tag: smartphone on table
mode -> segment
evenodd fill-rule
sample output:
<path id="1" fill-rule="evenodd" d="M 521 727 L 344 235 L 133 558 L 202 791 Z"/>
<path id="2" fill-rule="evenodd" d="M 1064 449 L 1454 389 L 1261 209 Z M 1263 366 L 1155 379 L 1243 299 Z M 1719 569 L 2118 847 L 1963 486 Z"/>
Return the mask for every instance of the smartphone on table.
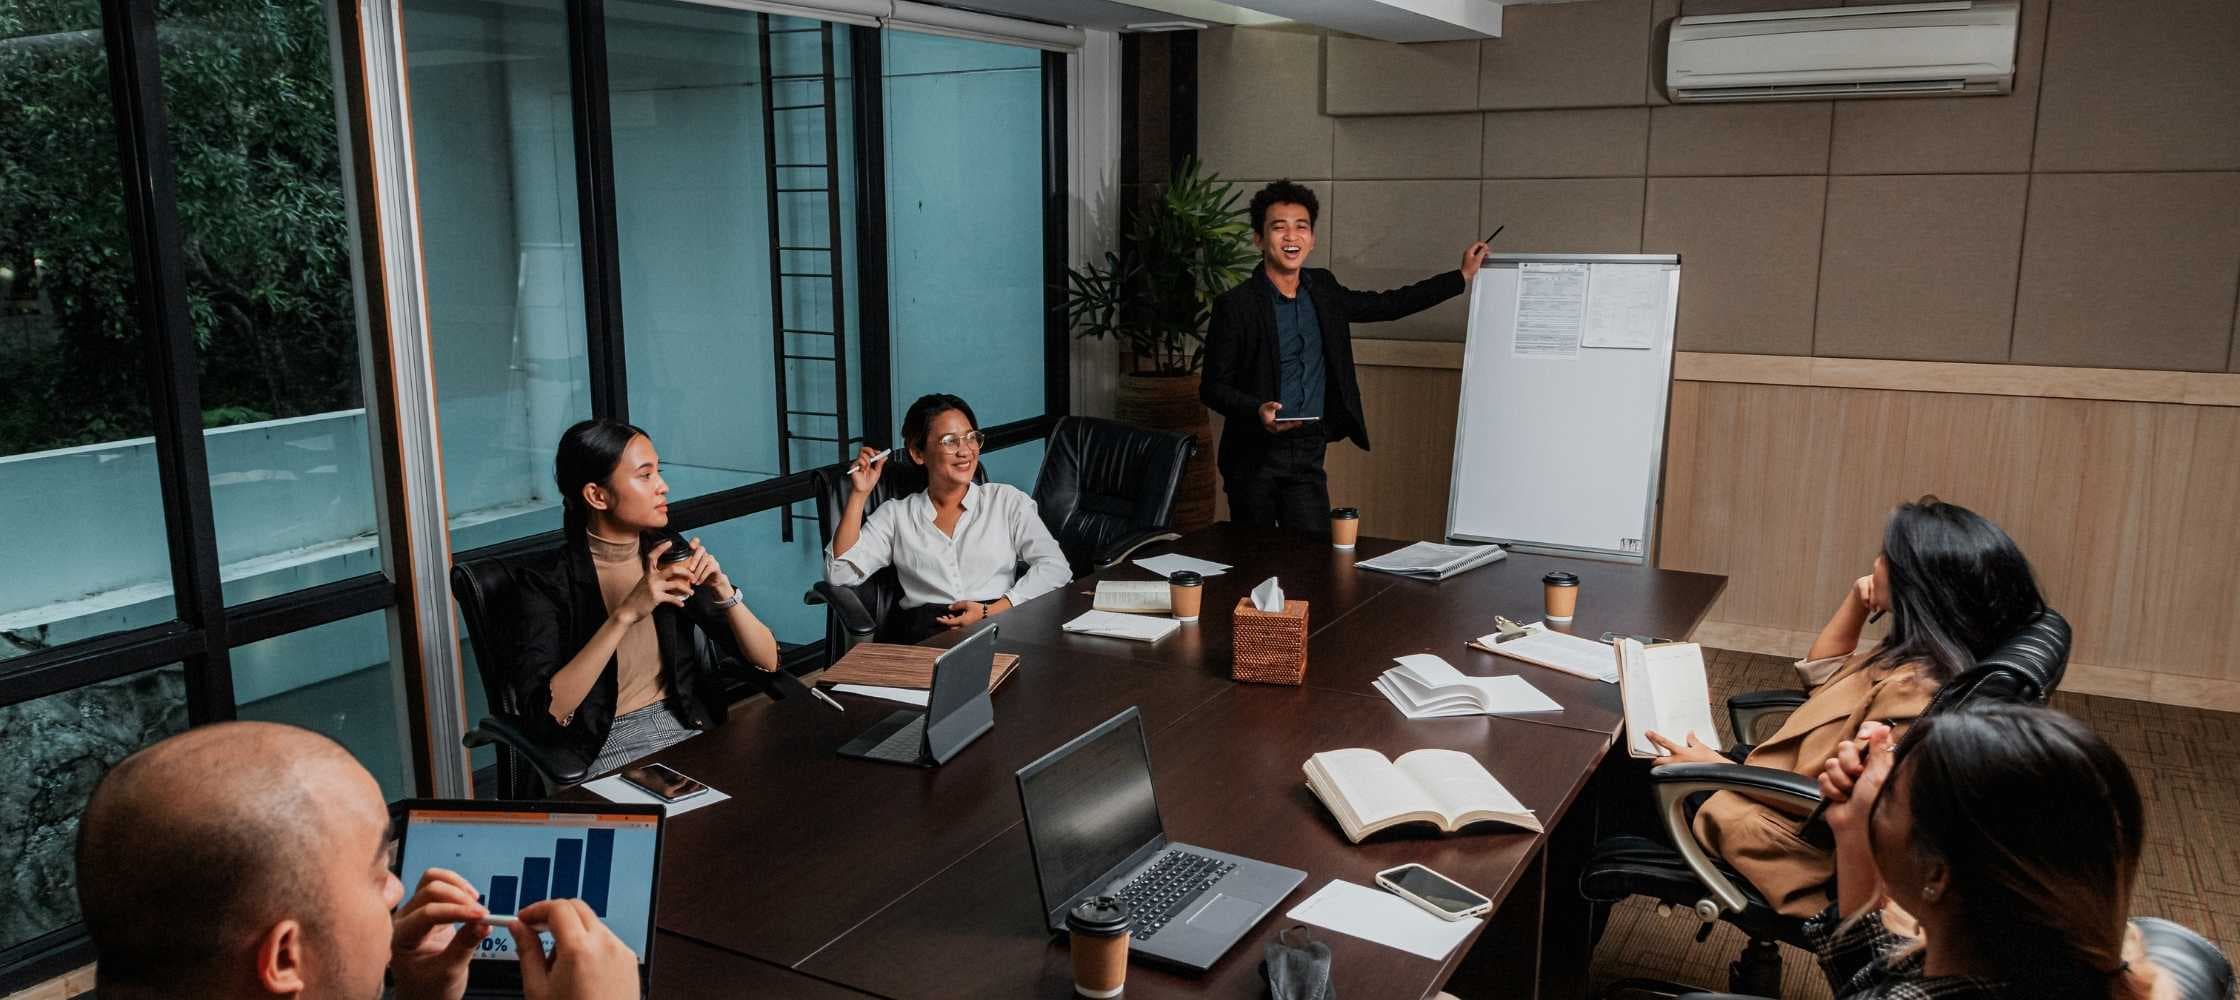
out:
<path id="1" fill-rule="evenodd" d="M 666 802 L 673 803 L 708 792 L 708 786 L 663 764 L 654 763 L 627 767 L 619 772 L 624 780 Z"/>
<path id="2" fill-rule="evenodd" d="M 1380 886 L 1444 919 L 1451 921 L 1484 914 L 1490 910 L 1491 900 L 1420 864 L 1408 863 L 1379 872 L 1375 879 Z"/>

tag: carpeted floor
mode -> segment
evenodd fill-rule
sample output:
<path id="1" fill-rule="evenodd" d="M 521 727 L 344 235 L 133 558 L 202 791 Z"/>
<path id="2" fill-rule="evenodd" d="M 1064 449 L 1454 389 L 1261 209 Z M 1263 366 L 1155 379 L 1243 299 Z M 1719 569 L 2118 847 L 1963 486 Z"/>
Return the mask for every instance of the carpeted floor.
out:
<path id="1" fill-rule="evenodd" d="M 2240 957 L 2240 715 L 2057 691 L 2052 705 L 2089 723 L 2120 751 L 2132 768 L 2148 806 L 2148 841 L 2134 904 L 2135 915 L 2166 917 L 2191 927 L 2218 943 L 2228 956 Z M 1682 909 L 1662 918 L 1646 898 L 1636 897 L 1616 909 L 1595 954 L 1596 989 L 1616 979 L 1639 976 L 1716 987 L 1726 984 L 1726 965 L 1742 949 L 1744 937 L 1727 924 L 1719 924 L 1701 944 L 1693 939 L 1702 924 Z M 1787 658 L 1707 649 L 1714 705 L 1736 692 L 1795 686 L 1795 676 Z M 1785 947 L 1785 999 L 1824 1000 L 1830 993 L 1809 954 Z M 1714 713 L 1724 731 L 1723 712 Z"/>

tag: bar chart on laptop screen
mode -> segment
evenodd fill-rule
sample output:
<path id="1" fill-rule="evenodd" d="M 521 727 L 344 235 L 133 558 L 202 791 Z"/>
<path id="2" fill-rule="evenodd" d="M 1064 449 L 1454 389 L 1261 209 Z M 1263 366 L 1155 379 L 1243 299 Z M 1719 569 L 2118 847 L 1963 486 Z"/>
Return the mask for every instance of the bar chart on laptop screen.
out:
<path id="1" fill-rule="evenodd" d="M 641 956 L 650 919 L 655 826 L 652 817 L 520 812 L 417 811 L 412 814 L 400 870 L 409 894 L 427 868 L 446 868 L 468 879 L 492 914 L 507 917 L 544 899 L 579 898 Z M 514 959 L 510 935 L 500 929 L 482 942 L 481 958 Z"/>

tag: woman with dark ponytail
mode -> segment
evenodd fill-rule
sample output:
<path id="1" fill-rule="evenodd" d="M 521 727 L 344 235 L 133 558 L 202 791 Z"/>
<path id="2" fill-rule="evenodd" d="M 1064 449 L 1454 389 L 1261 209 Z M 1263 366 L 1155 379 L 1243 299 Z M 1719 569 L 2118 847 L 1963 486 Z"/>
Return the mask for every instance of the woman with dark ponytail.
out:
<path id="1" fill-rule="evenodd" d="M 2011 539 L 1992 522 L 1962 507 L 1929 498 L 1899 505 L 1889 516 L 1873 572 L 1857 579 L 1796 669 L 1809 695 L 1772 736 L 1752 749 L 1744 763 L 1815 776 L 1838 742 L 1851 737 L 1870 719 L 1906 726 L 1926 709 L 1938 689 L 2004 643 L 2045 608 L 2029 564 Z M 1809 918 L 1827 905 L 1834 862 L 1829 852 L 1801 835 L 1804 811 L 1722 791 L 1703 801 L 1692 825 L 1699 842 L 1742 874 L 1780 913 Z M 1730 762 L 1686 733 L 1648 736 L 1668 753 L 1658 763 Z M 1860 650 L 1860 634 L 1870 617 L 1889 614 L 1889 630 L 1881 642 Z"/>
<path id="2" fill-rule="evenodd" d="M 642 429 L 603 417 L 579 422 L 563 433 L 554 461 L 555 481 L 564 505 L 564 545 L 548 565 L 521 570 L 522 605 L 515 635 L 515 698 L 548 741 L 579 752 L 596 775 L 673 744 L 721 721 L 726 709 L 719 688 L 692 632 L 705 634 L 719 661 L 746 662 L 765 672 L 777 669 L 778 648 L 770 630 L 753 615 L 716 560 L 694 538 L 688 558 L 669 560 L 667 487 L 660 474 L 659 455 Z"/>
<path id="3" fill-rule="evenodd" d="M 1807 925 L 1838 1000 L 1927 1000 L 1934 997 L 2015 1000 L 2146 1000 L 2158 975 L 2127 936 L 2127 914 L 2143 841 L 2143 805 L 2130 772 L 2116 752 L 2078 721 L 2046 708 L 1990 704 L 1922 719 L 1902 741 L 1889 727 L 1870 722 L 1856 741 L 1843 741 L 1819 777 L 1836 843 L 1838 901 Z"/>

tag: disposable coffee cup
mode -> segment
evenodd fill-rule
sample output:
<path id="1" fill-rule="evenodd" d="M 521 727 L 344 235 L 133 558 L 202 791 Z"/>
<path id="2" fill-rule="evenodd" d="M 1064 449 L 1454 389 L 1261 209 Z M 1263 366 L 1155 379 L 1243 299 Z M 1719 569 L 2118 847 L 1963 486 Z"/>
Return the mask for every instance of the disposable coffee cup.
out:
<path id="1" fill-rule="evenodd" d="M 1127 902 L 1111 896 L 1098 896 L 1084 900 L 1068 912 L 1066 922 L 1069 933 L 1075 993 L 1081 996 L 1101 1000 L 1123 994 L 1133 915 Z"/>
<path id="2" fill-rule="evenodd" d="M 1183 569 L 1169 576 L 1171 612 L 1176 619 L 1185 622 L 1198 621 L 1202 605 L 1203 591 L 1201 574 Z"/>
<path id="3" fill-rule="evenodd" d="M 1545 611 L 1545 617 L 1549 622 L 1568 623 L 1573 619 L 1580 585 L 1579 578 L 1574 574 L 1562 571 L 1548 573 L 1543 579 Z"/>
<path id="4" fill-rule="evenodd" d="M 1359 512 L 1357 508 L 1349 507 L 1339 507 L 1330 511 L 1330 531 L 1333 548 L 1348 550 L 1355 548 L 1359 530 Z"/>

